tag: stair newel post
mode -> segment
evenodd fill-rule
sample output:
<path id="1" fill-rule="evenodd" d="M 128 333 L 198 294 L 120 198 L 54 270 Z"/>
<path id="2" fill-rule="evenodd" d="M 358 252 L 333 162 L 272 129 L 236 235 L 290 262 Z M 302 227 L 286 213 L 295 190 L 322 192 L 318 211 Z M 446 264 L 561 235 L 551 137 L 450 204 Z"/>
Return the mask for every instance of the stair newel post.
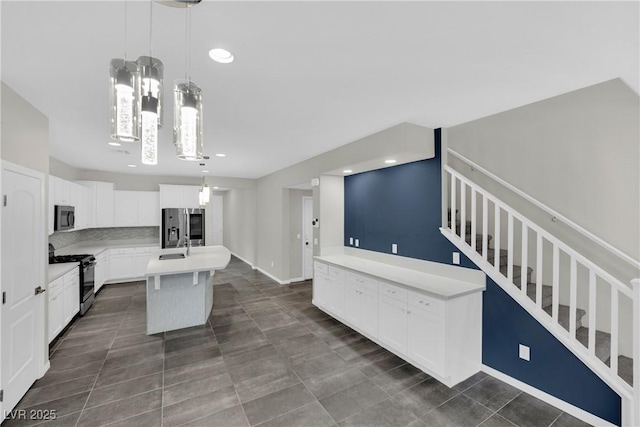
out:
<path id="1" fill-rule="evenodd" d="M 640 425 L 640 278 L 632 279 L 631 281 L 633 296 L 633 369 L 633 383 L 634 387 L 633 392 L 633 423 L 630 425 Z"/>

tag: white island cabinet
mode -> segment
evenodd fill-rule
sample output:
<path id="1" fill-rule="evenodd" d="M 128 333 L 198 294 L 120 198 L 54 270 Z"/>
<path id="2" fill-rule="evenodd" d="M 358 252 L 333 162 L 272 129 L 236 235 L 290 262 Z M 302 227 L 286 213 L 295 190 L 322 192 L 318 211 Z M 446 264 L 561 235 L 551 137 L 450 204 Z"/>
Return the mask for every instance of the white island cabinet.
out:
<path id="1" fill-rule="evenodd" d="M 481 371 L 482 292 L 485 288 L 485 278 L 483 272 L 448 266 L 435 266 L 429 262 L 411 261 L 420 268 L 418 270 L 346 255 L 316 257 L 314 268 L 313 303 L 327 313 L 450 387 Z"/>
<path id="2" fill-rule="evenodd" d="M 213 277 L 216 270 L 225 269 L 230 260 L 230 251 L 222 246 L 191 247 L 190 255 L 183 258 L 163 260 L 159 257 L 166 255 L 184 254 L 186 250 L 170 249 L 165 249 L 152 253 L 146 269 L 147 285 L 147 334 L 151 334 L 205 324 L 213 306 Z"/>

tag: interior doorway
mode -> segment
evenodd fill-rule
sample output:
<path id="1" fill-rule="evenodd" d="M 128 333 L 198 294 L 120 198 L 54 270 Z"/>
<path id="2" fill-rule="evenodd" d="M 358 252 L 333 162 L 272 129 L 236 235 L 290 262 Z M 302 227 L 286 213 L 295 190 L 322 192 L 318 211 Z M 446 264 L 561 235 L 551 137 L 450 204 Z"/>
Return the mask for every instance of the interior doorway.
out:
<path id="1" fill-rule="evenodd" d="M 303 236 L 302 243 L 302 256 L 303 264 L 302 268 L 304 281 L 313 277 L 313 227 L 312 223 L 313 217 L 313 197 L 306 196 L 302 198 L 302 232 Z"/>

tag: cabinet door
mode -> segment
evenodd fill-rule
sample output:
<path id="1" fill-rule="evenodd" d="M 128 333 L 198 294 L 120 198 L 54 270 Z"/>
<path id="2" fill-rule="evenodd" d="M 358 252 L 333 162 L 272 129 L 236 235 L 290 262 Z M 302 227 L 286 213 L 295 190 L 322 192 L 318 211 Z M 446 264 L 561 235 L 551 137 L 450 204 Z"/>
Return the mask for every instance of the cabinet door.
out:
<path id="1" fill-rule="evenodd" d="M 445 348 L 445 329 L 444 318 L 430 311 L 416 308 L 410 306 L 408 318 L 408 356 L 426 369 L 437 373 L 446 377 L 444 356 Z"/>
<path id="2" fill-rule="evenodd" d="M 119 227 L 132 227 L 137 225 L 138 213 L 138 191 L 114 191 L 114 226 Z"/>
<path id="3" fill-rule="evenodd" d="M 160 209 L 167 208 L 179 208 L 183 207 L 183 193 L 182 186 L 176 185 L 160 185 L 159 197 L 159 201 Z"/>
<path id="4" fill-rule="evenodd" d="M 138 212 L 137 223 L 138 226 L 160 226 L 160 220 L 159 193 L 152 191 L 139 191 L 137 201 Z"/>
<path id="5" fill-rule="evenodd" d="M 347 321 L 351 323 L 356 327 L 360 327 L 361 320 L 362 316 L 362 310 L 360 294 L 360 290 L 356 287 L 352 285 L 346 285 L 344 293 L 345 297 L 345 307 L 344 316 Z"/>
<path id="6" fill-rule="evenodd" d="M 406 354 L 407 348 L 407 303 L 382 295 L 379 300 L 379 311 L 378 334 L 378 338 L 382 343 L 403 354 Z"/>
<path id="7" fill-rule="evenodd" d="M 75 227 L 77 229 L 81 229 L 88 228 L 90 223 L 89 212 L 89 189 L 86 187 L 78 184 L 72 183 L 75 188 L 76 192 L 76 203 L 75 216 L 76 220 Z"/>
<path id="8" fill-rule="evenodd" d="M 94 275 L 94 294 L 96 294 L 102 286 L 104 283 L 104 266 L 100 258 L 97 258 L 96 263 Z"/>
<path id="9" fill-rule="evenodd" d="M 67 181 L 57 177 L 53 177 L 54 191 L 54 205 L 70 205 L 69 193 L 68 190 Z"/>
<path id="10" fill-rule="evenodd" d="M 50 175 L 48 182 L 48 210 L 49 208 L 48 217 L 48 234 L 50 235 L 54 233 L 54 222 L 55 214 L 54 216 L 55 196 L 55 177 Z"/>
<path id="11" fill-rule="evenodd" d="M 318 306 L 329 310 L 329 305 L 328 301 L 331 290 L 331 285 L 329 279 L 325 274 L 321 274 L 316 271 L 313 281 L 313 303 Z"/>
<path id="12" fill-rule="evenodd" d="M 63 310 L 64 314 L 63 327 L 66 326 L 79 311 L 79 278 L 78 274 L 73 274 L 68 277 L 65 274 L 65 280 L 63 296 Z"/>
<path id="13" fill-rule="evenodd" d="M 114 187 L 113 183 L 97 182 L 95 184 L 95 205 L 94 203 L 96 227 L 114 227 Z"/>
<path id="14" fill-rule="evenodd" d="M 361 304 L 359 326 L 363 331 L 374 337 L 377 337 L 378 329 L 378 294 L 377 289 L 375 292 L 367 289 L 361 289 L 359 295 Z"/>
<path id="15" fill-rule="evenodd" d="M 330 292 L 328 296 L 328 300 L 329 308 L 332 312 L 339 316 L 344 317 L 345 313 L 345 286 L 344 282 L 331 276 L 329 280 L 330 286 Z"/>
<path id="16" fill-rule="evenodd" d="M 64 288 L 63 279 L 60 278 L 49 284 L 49 289 L 53 291 L 49 294 L 48 321 L 48 340 L 50 344 L 63 329 L 64 315 L 63 308 Z M 54 285 L 55 282 L 59 282 L 55 286 Z"/>
<path id="17" fill-rule="evenodd" d="M 144 277 L 146 272 L 147 266 L 151 256 L 151 253 L 156 251 L 160 248 L 154 247 L 149 247 L 145 248 L 136 248 L 135 265 L 135 278 Z"/>
<path id="18" fill-rule="evenodd" d="M 134 253 L 126 253 L 122 254 L 110 255 L 110 272 L 109 277 L 112 279 L 130 279 L 135 277 L 135 257 Z"/>
<path id="19" fill-rule="evenodd" d="M 180 207 L 187 208 L 199 208 L 200 206 L 199 196 L 200 186 L 183 186 L 183 205 Z"/>

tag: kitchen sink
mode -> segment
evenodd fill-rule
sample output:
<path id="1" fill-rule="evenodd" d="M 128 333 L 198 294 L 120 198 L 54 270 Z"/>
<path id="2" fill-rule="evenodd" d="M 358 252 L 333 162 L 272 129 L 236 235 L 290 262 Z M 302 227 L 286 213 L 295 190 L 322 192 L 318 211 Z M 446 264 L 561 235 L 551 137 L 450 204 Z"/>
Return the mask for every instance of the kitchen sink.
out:
<path id="1" fill-rule="evenodd" d="M 164 260 L 181 259 L 185 258 L 185 255 L 182 253 L 174 253 L 172 254 L 164 254 L 159 256 L 159 260 Z"/>

